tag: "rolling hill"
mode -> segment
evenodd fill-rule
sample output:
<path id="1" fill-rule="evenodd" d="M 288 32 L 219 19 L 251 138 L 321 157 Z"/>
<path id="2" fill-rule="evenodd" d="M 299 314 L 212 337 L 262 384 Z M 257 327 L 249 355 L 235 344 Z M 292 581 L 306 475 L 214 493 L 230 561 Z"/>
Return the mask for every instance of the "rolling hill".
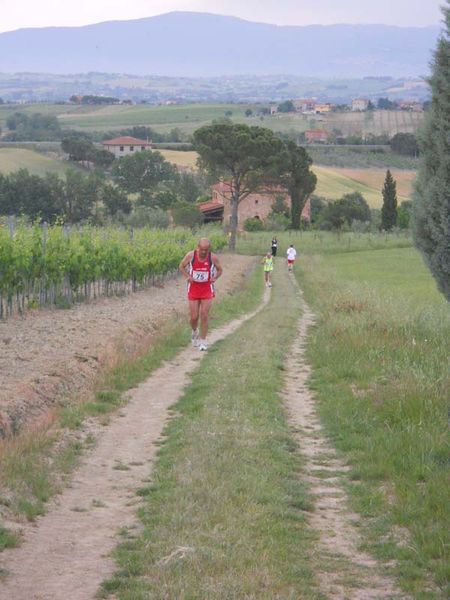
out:
<path id="1" fill-rule="evenodd" d="M 135 20 L 106 22 L 82 27 L 57 27 L 22 29 L 0 34 L 0 72 L 79 73 L 91 71 L 200 77 L 241 74 L 265 75 L 282 73 L 318 77 L 340 77 L 389 76 L 416 77 L 428 73 L 431 54 L 439 34 L 439 27 L 397 27 L 381 25 L 278 26 L 247 21 L 237 18 L 204 13 L 175 12 L 153 17 Z"/>

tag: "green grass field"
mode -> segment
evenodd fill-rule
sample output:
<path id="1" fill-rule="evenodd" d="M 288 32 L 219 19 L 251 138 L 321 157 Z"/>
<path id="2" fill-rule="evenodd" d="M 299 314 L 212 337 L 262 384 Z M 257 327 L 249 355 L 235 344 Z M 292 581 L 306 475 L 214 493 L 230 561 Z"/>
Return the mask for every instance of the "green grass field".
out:
<path id="1" fill-rule="evenodd" d="M 422 599 L 446 597 L 450 578 L 450 509 L 448 490 L 449 464 L 448 408 L 450 341 L 450 320 L 449 305 L 438 291 L 419 254 L 411 247 L 382 247 L 352 251 L 319 253 L 312 251 L 305 236 L 299 246 L 303 252 L 297 273 L 298 279 L 317 315 L 317 323 L 310 338 L 309 357 L 313 367 L 312 386 L 317 395 L 322 419 L 333 442 L 352 467 L 349 486 L 354 508 L 364 517 L 367 545 L 379 558 L 395 561 L 397 573 L 405 590 Z"/>
<path id="2" fill-rule="evenodd" d="M 0 148 L 0 173 L 7 174 L 18 170 L 22 168 L 27 169 L 30 173 L 41 176 L 48 172 L 57 174 L 62 177 L 69 168 L 75 168 L 70 164 L 56 158 L 54 159 L 34 151 L 20 148 Z"/>

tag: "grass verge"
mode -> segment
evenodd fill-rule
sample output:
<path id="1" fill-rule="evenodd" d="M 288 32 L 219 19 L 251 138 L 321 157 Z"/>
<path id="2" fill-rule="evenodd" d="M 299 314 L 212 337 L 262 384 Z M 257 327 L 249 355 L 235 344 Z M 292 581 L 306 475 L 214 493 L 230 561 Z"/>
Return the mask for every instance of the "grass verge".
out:
<path id="1" fill-rule="evenodd" d="M 86 417 L 98 416 L 105 425 L 110 414 L 124 403 L 123 393 L 143 380 L 164 361 L 171 358 L 190 341 L 190 331 L 185 318 L 178 317 L 163 325 L 155 342 L 144 355 L 128 360 L 125 354 L 122 361 L 112 370 L 102 375 L 98 382 L 93 397 L 84 402 L 77 402 L 60 409 L 55 418 L 50 418 L 48 423 L 35 431 L 30 431 L 11 439 L 0 441 L 0 502 L 9 512 L 32 521 L 39 515 L 45 513 L 45 504 L 51 496 L 60 491 L 65 474 L 69 473 L 77 463 L 78 457 L 85 448 L 91 446 L 94 441 L 90 435 L 80 435 L 68 436 L 68 441 L 62 438 L 61 429 L 80 430 Z M 254 273 L 248 277 L 243 276 L 240 287 L 212 306 L 211 327 L 219 326 L 231 318 L 255 308 L 261 295 L 262 280 Z M 0 551 L 11 544 L 14 534 L 4 527 L 0 532 Z"/>
<path id="2" fill-rule="evenodd" d="M 294 244 L 298 252 L 312 256 L 318 254 L 336 254 L 358 252 L 366 250 L 386 250 L 395 248 L 412 247 L 412 241 L 409 231 L 393 234 L 362 234 L 349 232 L 337 233 L 322 231 L 288 231 L 284 232 L 274 232 L 278 239 L 278 256 L 286 259 L 286 250 L 290 244 Z M 273 232 L 262 232 L 254 233 L 244 232 L 238 237 L 237 252 L 242 254 L 259 255 L 263 256 L 269 250 Z"/>
<path id="3" fill-rule="evenodd" d="M 435 285 L 416 251 L 411 248 L 391 248 L 370 251 L 303 256 L 297 276 L 317 317 L 317 324 L 311 334 L 308 354 L 314 370 L 312 385 L 318 397 L 321 417 L 335 445 L 345 456 L 353 468 L 349 488 L 354 507 L 363 515 L 369 549 L 385 561 L 394 560 L 403 589 L 419 599 L 448 597 L 450 576 L 450 532 L 448 402 L 450 383 L 449 361 L 450 351 L 450 317 L 448 305 L 435 289 Z"/>
<path id="4" fill-rule="evenodd" d="M 103 584 L 104 597 L 111 593 L 122 600 L 153 598 L 275 599 L 320 598 L 313 577 L 311 559 L 314 536 L 306 522 L 311 503 L 306 490 L 299 477 L 301 462 L 287 424 L 279 392 L 282 385 L 284 355 L 295 332 L 300 310 L 295 292 L 284 271 L 275 274 L 274 295 L 269 305 L 232 335 L 212 347 L 193 376 L 184 396 L 174 407 L 179 416 L 171 420 L 165 431 L 165 443 L 161 446 L 150 484 L 137 492 L 143 499 L 140 515 L 144 529 L 137 537 L 129 536 L 116 552 L 119 569 L 114 578 Z"/>

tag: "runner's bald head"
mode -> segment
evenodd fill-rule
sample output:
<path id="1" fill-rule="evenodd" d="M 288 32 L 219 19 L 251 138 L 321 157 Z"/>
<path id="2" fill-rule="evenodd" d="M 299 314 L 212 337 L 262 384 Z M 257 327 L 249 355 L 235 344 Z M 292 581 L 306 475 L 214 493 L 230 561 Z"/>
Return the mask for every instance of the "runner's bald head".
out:
<path id="1" fill-rule="evenodd" d="M 209 239 L 207 238 L 201 238 L 198 243 L 198 248 L 202 250 L 208 251 L 210 248 L 211 244 Z"/>

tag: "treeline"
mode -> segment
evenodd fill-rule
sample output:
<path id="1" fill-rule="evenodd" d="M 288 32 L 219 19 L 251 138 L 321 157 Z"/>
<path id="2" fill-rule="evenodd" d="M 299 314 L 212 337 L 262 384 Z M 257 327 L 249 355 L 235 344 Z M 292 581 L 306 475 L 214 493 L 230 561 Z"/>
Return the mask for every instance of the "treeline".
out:
<path id="1" fill-rule="evenodd" d="M 0 215 L 26 216 L 33 221 L 100 224 L 114 221 L 137 225 L 143 224 L 163 226 L 168 224 L 167 210 L 172 208 L 175 221 L 182 225 L 193 225 L 202 222 L 202 215 L 194 202 L 205 193 L 209 183 L 198 174 L 180 172 L 157 151 L 144 151 L 114 161 L 109 177 L 102 171 L 97 169 L 86 174 L 80 170 L 69 169 L 63 179 L 55 174 L 47 174 L 43 177 L 31 174 L 25 168 L 5 176 L 0 173 Z"/>
<path id="2" fill-rule="evenodd" d="M 60 141 L 64 135 L 64 132 L 60 126 L 58 119 L 52 115 L 46 115 L 39 113 L 34 113 L 30 115 L 21 112 L 17 112 L 7 118 L 6 123 L 9 132 L 2 138 L 6 141 Z"/>

